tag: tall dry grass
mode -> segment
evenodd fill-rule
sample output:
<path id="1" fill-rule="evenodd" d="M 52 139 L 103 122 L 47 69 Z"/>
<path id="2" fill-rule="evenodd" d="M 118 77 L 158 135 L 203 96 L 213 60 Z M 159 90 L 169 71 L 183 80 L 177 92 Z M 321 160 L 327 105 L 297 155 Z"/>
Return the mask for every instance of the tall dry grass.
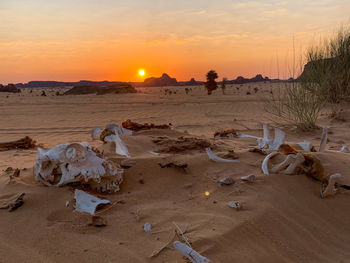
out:
<path id="1" fill-rule="evenodd" d="M 350 99 L 350 28 L 341 27 L 335 36 L 325 39 L 322 43 L 310 47 L 306 52 L 306 59 L 307 63 L 302 74 L 294 82 L 286 84 L 285 87 L 274 92 L 265 104 L 265 110 L 278 117 L 304 130 L 309 130 L 317 128 L 317 121 L 321 111 L 327 103 L 334 105 Z M 295 54 L 294 43 L 293 44 L 294 54 Z M 293 64 L 295 65 L 295 55 Z"/>

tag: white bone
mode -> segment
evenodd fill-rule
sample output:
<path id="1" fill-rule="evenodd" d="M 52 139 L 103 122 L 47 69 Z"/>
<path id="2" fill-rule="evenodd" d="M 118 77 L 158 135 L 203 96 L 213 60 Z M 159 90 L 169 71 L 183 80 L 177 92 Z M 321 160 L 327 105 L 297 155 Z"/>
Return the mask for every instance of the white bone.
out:
<path id="1" fill-rule="evenodd" d="M 241 134 L 243 133 L 240 134 L 236 137 L 241 138 L 252 138 L 257 140 L 260 139 L 264 139 L 256 136 L 245 134 Z"/>
<path id="2" fill-rule="evenodd" d="M 285 133 L 281 130 L 277 128 L 275 128 L 275 138 L 273 139 L 270 138 L 270 129 L 268 125 L 264 123 L 263 127 L 264 133 L 263 137 L 259 137 L 245 134 L 240 134 L 239 133 L 238 138 L 252 138 L 256 139 L 258 143 L 258 147 L 263 149 L 264 148 L 268 147 L 269 150 L 274 150 L 278 149 L 279 146 L 284 143 L 285 137 Z"/>
<path id="3" fill-rule="evenodd" d="M 335 185 L 341 176 L 341 174 L 337 173 L 332 175 L 331 175 L 329 179 L 328 184 L 326 188 L 321 194 L 322 197 L 326 197 L 332 195 L 334 195 L 336 192 Z"/>
<path id="4" fill-rule="evenodd" d="M 283 144 L 285 140 L 285 133 L 281 130 L 277 128 L 275 128 L 275 136 L 273 142 L 269 144 L 269 150 L 276 150 L 280 147 L 279 146 Z"/>
<path id="5" fill-rule="evenodd" d="M 277 173 L 285 169 L 290 165 L 295 162 L 296 155 L 292 154 L 289 154 L 285 159 L 284 161 L 277 165 L 271 168 L 270 171 L 273 174 Z"/>
<path id="6" fill-rule="evenodd" d="M 269 171 L 268 166 L 269 160 L 278 154 L 281 154 L 278 152 L 271 152 L 271 153 L 267 155 L 263 161 L 262 166 L 262 170 L 265 175 L 269 175 Z"/>
<path id="7" fill-rule="evenodd" d="M 210 260 L 205 257 L 201 255 L 197 252 L 185 244 L 181 242 L 177 241 L 175 241 L 173 245 L 180 253 L 186 257 L 193 263 L 210 263 Z"/>
<path id="8" fill-rule="evenodd" d="M 114 134 L 121 135 L 131 135 L 134 133 L 131 130 L 124 128 L 119 125 L 114 123 L 109 123 L 111 124 L 107 124 L 105 128 L 110 131 L 114 133 Z"/>
<path id="9" fill-rule="evenodd" d="M 104 191 L 113 192 L 119 191 L 119 185 L 123 179 L 123 170 L 118 168 L 111 162 L 103 158 L 97 156 L 88 143 L 74 143 L 59 145 L 51 149 L 46 149 L 38 148 L 38 155 L 34 167 L 34 171 L 35 179 L 49 186 L 63 186 L 69 183 L 78 182 L 88 184 L 97 190 L 104 192 Z"/>
<path id="10" fill-rule="evenodd" d="M 251 175 L 243 176 L 241 178 L 242 181 L 252 182 L 256 180 L 256 176 L 253 174 L 249 174 Z"/>
<path id="11" fill-rule="evenodd" d="M 144 224 L 144 231 L 146 232 L 150 232 L 152 228 L 150 222 L 149 224 L 148 222 Z"/>
<path id="12" fill-rule="evenodd" d="M 304 151 L 309 152 L 311 151 L 312 145 L 310 142 L 306 141 L 298 143 L 297 143 Z"/>
<path id="13" fill-rule="evenodd" d="M 122 141 L 118 135 L 119 134 L 114 134 L 106 137 L 104 139 L 105 142 L 111 142 L 115 143 L 116 150 L 115 150 L 117 154 L 119 154 L 127 157 L 130 158 L 130 155 L 126 146 L 123 141 Z"/>
<path id="14" fill-rule="evenodd" d="M 327 128 L 323 128 L 323 132 L 320 144 L 319 151 L 322 152 L 326 150 L 326 149 L 328 134 Z"/>
<path id="15" fill-rule="evenodd" d="M 98 127 L 97 127 L 93 129 L 92 132 L 91 136 L 93 140 L 99 140 L 100 138 L 101 132 L 102 134 L 102 129 Z"/>
<path id="16" fill-rule="evenodd" d="M 97 207 L 101 204 L 108 204 L 111 202 L 108 200 L 103 200 L 96 197 L 81 190 L 76 189 L 74 194 L 75 204 L 75 212 L 90 213 L 88 214 L 94 215 Z"/>
<path id="17" fill-rule="evenodd" d="M 287 169 L 282 173 L 289 175 L 296 174 L 298 168 L 301 168 L 303 163 L 305 162 L 305 158 L 304 157 L 301 153 L 297 153 L 297 154 L 294 158 L 294 162 L 287 167 Z M 287 159 L 289 157 L 288 155 Z"/>
<path id="18" fill-rule="evenodd" d="M 344 147 L 343 145 L 340 151 L 341 152 L 345 153 L 349 153 L 350 151 L 347 146 L 344 145 Z"/>
<path id="19" fill-rule="evenodd" d="M 269 141 L 270 139 L 270 129 L 268 124 L 263 124 L 263 137 L 265 141 Z"/>
<path id="20" fill-rule="evenodd" d="M 236 201 L 232 201 L 228 203 L 228 206 L 237 210 L 240 210 L 242 207 L 240 203 L 241 202 Z"/>
<path id="21" fill-rule="evenodd" d="M 206 151 L 208 156 L 210 160 L 217 162 L 231 162 L 229 163 L 239 162 L 236 160 L 226 159 L 219 157 L 213 153 L 209 147 L 205 149 L 207 150 Z"/>

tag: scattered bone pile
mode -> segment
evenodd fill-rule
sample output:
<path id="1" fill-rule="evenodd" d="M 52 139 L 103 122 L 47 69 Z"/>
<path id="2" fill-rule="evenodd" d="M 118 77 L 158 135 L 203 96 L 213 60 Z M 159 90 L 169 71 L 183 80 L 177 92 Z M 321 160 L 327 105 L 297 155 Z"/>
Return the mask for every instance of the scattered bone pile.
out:
<path id="1" fill-rule="evenodd" d="M 108 159 L 104 154 L 93 148 L 86 142 L 81 142 L 58 145 L 51 149 L 38 148 L 38 153 L 34 167 L 34 173 L 35 179 L 47 186 L 57 186 L 73 185 L 77 187 L 83 186 L 102 193 L 111 193 L 118 192 L 123 179 L 124 168 L 129 168 L 133 166 L 135 161 L 131 159 L 127 146 L 119 136 L 131 136 L 136 132 L 148 129 L 170 129 L 171 125 L 140 124 L 127 120 L 120 125 L 113 123 L 107 125 L 103 128 L 93 128 L 91 136 L 93 140 L 98 140 L 105 144 L 112 144 L 116 154 L 125 158 L 119 164 Z M 321 192 L 321 197 L 326 197 L 335 193 L 337 185 L 350 186 L 346 181 L 342 180 L 342 175 L 338 173 L 326 174 L 325 168 L 319 158 L 327 147 L 327 129 L 324 129 L 320 145 L 317 150 L 307 141 L 292 143 L 285 142 L 286 134 L 281 130 L 275 127 L 273 139 L 270 135 L 270 129 L 269 125 L 263 125 L 264 137 L 260 137 L 244 134 L 240 134 L 233 129 L 218 131 L 214 134 L 214 139 L 227 138 L 233 139 L 246 138 L 254 138 L 258 143 L 252 150 L 266 155 L 261 166 L 264 175 L 277 174 L 291 175 L 304 174 L 323 182 L 324 186 Z M 190 153 L 194 151 L 205 152 L 210 160 L 214 162 L 233 163 L 237 162 L 233 149 L 223 157 L 217 155 L 211 150 L 217 148 L 211 141 L 206 139 L 185 135 L 175 139 L 165 136 L 154 138 L 152 142 L 161 147 L 155 155 L 164 154 Z M 75 212 L 87 213 L 93 216 L 95 224 L 101 226 L 106 224 L 101 217 L 95 217 L 97 207 L 110 204 L 109 200 L 99 198 L 76 188 L 74 193 L 75 205 Z M 175 248 L 192 262 L 211 262 L 191 248 L 190 244 L 186 242 L 187 238 L 183 238 L 184 243 L 177 241 L 173 244 Z M 20 140 L 0 144 L 0 151 L 4 149 L 33 148 L 37 145 L 29 136 Z M 9 196 L 8 200 L 0 204 L 0 208 L 14 210 L 22 205 L 24 193 L 17 195 Z M 187 173 L 188 163 L 171 162 L 157 163 L 162 168 L 175 168 Z M 243 209 L 240 201 L 230 201 L 227 205 L 237 211 Z M 256 176 L 252 174 L 240 178 L 249 184 L 256 180 Z M 230 185 L 236 182 L 230 177 L 218 181 L 223 185 Z M 147 223 L 144 227 L 145 232 L 151 232 L 151 224 Z M 348 148 L 344 145 L 339 154 L 343 154 L 349 152 Z M 164 247 L 155 253 L 156 256 Z M 180 231 L 182 237 L 184 233 Z M 69 202 L 65 205 L 69 206 Z"/>

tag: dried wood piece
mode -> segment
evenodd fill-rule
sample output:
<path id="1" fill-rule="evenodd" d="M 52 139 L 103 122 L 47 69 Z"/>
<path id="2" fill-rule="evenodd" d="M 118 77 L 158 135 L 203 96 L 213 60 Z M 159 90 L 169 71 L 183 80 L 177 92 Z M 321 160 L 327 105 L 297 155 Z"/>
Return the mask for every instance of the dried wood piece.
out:
<path id="1" fill-rule="evenodd" d="M 0 196 L 0 209 L 8 209 L 9 212 L 11 212 L 15 210 L 24 204 L 23 198 L 24 198 L 25 193 L 19 193 L 17 194 L 12 194 L 8 195 Z"/>
<path id="2" fill-rule="evenodd" d="M 188 238 L 184 235 L 187 230 L 187 226 L 183 232 L 180 227 L 174 222 L 172 223 L 174 224 L 176 228 L 176 232 L 183 241 L 191 248 L 190 242 Z"/>
<path id="3" fill-rule="evenodd" d="M 35 141 L 31 138 L 27 136 L 23 138 L 15 141 L 4 142 L 0 143 L 0 151 L 7 151 L 15 149 L 31 149 L 36 147 L 36 141 Z"/>
<path id="4" fill-rule="evenodd" d="M 161 164 L 163 163 L 158 163 L 158 165 L 162 168 L 174 168 L 179 169 L 184 172 L 188 172 L 186 170 L 187 167 L 188 169 L 188 164 L 186 163 L 182 163 L 178 164 L 171 162 L 167 162 L 169 163 Z"/>
<path id="5" fill-rule="evenodd" d="M 233 129 L 220 130 L 215 132 L 214 134 L 214 138 L 228 137 L 229 138 L 238 137 L 238 134 L 236 130 L 232 128 Z"/>
<path id="6" fill-rule="evenodd" d="M 151 258 L 156 256 L 160 253 L 167 247 L 168 247 L 175 237 L 176 235 L 174 232 L 173 235 L 170 237 L 168 242 L 166 243 L 160 248 L 154 251 L 150 256 Z"/>
<path id="7" fill-rule="evenodd" d="M 128 120 L 126 120 L 122 123 L 122 127 L 133 131 L 147 130 L 150 129 L 170 129 L 172 128 L 172 124 L 171 123 L 158 125 L 151 123 L 150 124 L 146 123 L 142 124 L 136 122 L 132 122 L 129 118 Z"/>

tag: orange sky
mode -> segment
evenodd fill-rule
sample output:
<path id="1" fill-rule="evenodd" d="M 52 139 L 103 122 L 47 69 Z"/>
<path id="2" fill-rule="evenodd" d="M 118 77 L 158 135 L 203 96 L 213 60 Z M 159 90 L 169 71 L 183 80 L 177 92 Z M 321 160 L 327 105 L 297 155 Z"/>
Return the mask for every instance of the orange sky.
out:
<path id="1" fill-rule="evenodd" d="M 232 79 L 240 75 L 250 77 L 259 73 L 273 77 L 287 78 L 291 76 L 294 37 L 296 53 L 300 53 L 313 42 L 318 41 L 320 37 L 332 33 L 343 23 L 349 23 L 350 0 L 311 0 L 307 1 L 245 0 L 179 0 L 175 1 L 163 0 L 0 0 L 0 83 L 19 82 L 26 82 L 30 80 L 50 80 L 75 81 L 83 79 L 100 80 L 143 81 L 137 74 L 139 67 L 146 70 L 146 77 L 159 76 L 164 72 L 180 80 L 188 80 L 192 77 L 203 81 L 206 71 L 213 69 L 217 71 L 220 78 L 225 77 Z"/>

